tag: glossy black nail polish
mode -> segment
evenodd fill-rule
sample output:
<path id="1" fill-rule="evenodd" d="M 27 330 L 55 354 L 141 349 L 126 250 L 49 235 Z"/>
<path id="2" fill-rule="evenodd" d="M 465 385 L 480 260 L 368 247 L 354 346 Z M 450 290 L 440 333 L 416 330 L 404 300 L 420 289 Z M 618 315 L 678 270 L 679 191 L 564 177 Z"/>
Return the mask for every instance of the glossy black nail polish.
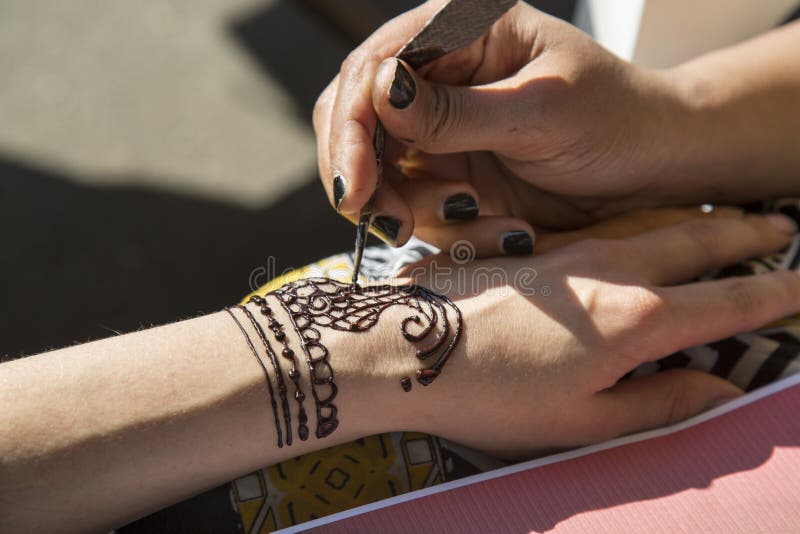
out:
<path id="1" fill-rule="evenodd" d="M 502 246 L 505 253 L 511 255 L 520 255 L 531 254 L 533 251 L 533 241 L 530 235 L 523 231 L 509 231 L 503 237 Z"/>
<path id="2" fill-rule="evenodd" d="M 405 67 L 402 62 L 398 60 L 396 66 L 395 73 L 389 91 L 389 102 L 394 108 L 402 110 L 408 107 L 413 101 L 416 95 L 416 85 L 414 79 Z"/>
<path id="3" fill-rule="evenodd" d="M 373 219 L 371 227 L 374 234 L 381 239 L 392 246 L 396 246 L 401 222 L 397 219 L 393 217 L 385 215 L 379 215 Z"/>
<path id="4" fill-rule="evenodd" d="M 344 181 L 342 177 L 338 174 L 334 176 L 333 183 L 333 194 L 334 204 L 337 211 L 339 210 L 345 191 Z"/>
<path id="5" fill-rule="evenodd" d="M 451 196 L 446 199 L 443 204 L 443 214 L 445 220 L 470 220 L 475 218 L 478 214 L 478 206 L 474 197 L 466 193 L 460 193 Z"/>

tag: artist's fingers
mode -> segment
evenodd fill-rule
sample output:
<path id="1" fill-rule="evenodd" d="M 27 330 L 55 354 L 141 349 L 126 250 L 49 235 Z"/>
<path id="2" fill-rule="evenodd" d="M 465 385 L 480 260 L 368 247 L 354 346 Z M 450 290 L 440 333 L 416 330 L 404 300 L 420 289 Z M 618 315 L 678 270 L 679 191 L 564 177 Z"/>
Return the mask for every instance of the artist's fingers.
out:
<path id="1" fill-rule="evenodd" d="M 377 120 L 372 104 L 371 90 L 376 70 L 382 60 L 395 54 L 424 24 L 443 4 L 443 0 L 434 0 L 426 3 L 388 22 L 348 56 L 340 72 L 339 89 L 331 113 L 329 135 L 329 155 L 331 176 L 322 180 L 334 180 L 334 175 L 340 176 L 344 191 L 339 207 L 343 213 L 357 213 L 373 193 L 376 183 L 376 171 L 373 141 Z"/>
<path id="2" fill-rule="evenodd" d="M 630 212 L 572 231 L 544 233 L 540 231 L 537 236 L 537 253 L 542 253 L 559 248 L 584 239 L 622 239 L 665 227 L 669 227 L 688 220 L 699 219 L 742 217 L 742 212 L 739 208 L 718 207 L 709 212 L 698 208 L 669 208 L 647 209 Z"/>
<path id="3" fill-rule="evenodd" d="M 439 248 L 445 253 L 450 253 L 454 259 L 464 263 L 477 257 L 489 257 L 503 255 L 524 255 L 533 253 L 535 237 L 534 231 L 530 225 L 518 219 L 502 216 L 479 216 L 473 220 L 440 225 L 431 227 L 416 227 L 415 235 Z"/>
<path id="4" fill-rule="evenodd" d="M 414 226 L 417 228 L 437 226 L 448 223 L 471 220 L 477 217 L 479 212 L 478 195 L 476 190 L 469 182 L 444 180 L 425 178 L 410 179 L 402 177 L 393 183 L 398 192 L 403 198 L 413 213 L 414 219 Z"/>
<path id="5" fill-rule="evenodd" d="M 330 121 L 333 105 L 338 92 L 339 76 L 337 75 L 321 94 L 316 103 L 313 111 L 312 122 L 317 142 L 317 155 L 319 175 L 329 201 L 336 210 L 343 194 L 345 185 L 341 179 L 334 181 L 331 171 L 330 162 Z"/>
<path id="6" fill-rule="evenodd" d="M 597 424 L 591 427 L 587 442 L 601 441 L 624 435 L 664 426 L 684 420 L 741 395 L 742 391 L 734 385 L 722 379 L 700 371 L 690 370 L 669 370 L 644 377 L 621 381 L 613 387 L 596 394 L 592 404 L 593 417 Z"/>
<path id="7" fill-rule="evenodd" d="M 749 215 L 688 220 L 677 225 L 637 235 L 624 240 L 626 253 L 620 259 L 627 269 L 633 269 L 654 285 L 671 285 L 689 280 L 713 269 L 720 268 L 750 258 L 766 255 L 787 245 L 797 230 L 795 223 L 783 215 L 773 214 L 768 216 Z"/>
<path id="8" fill-rule="evenodd" d="M 384 183 L 375 201 L 373 208 L 373 223 L 370 228 L 371 233 L 392 246 L 398 246 L 404 244 L 410 237 L 413 231 L 414 221 L 412 213 L 405 201 L 395 190 L 391 183 Z M 321 95 L 314 112 L 314 126 L 318 139 L 324 139 L 328 136 L 330 125 L 329 117 L 333 100 L 338 90 L 338 75 Z M 317 146 L 320 173 L 325 190 L 332 205 L 337 209 L 345 187 L 341 181 L 331 180 L 325 180 L 324 176 L 329 176 L 329 163 L 327 146 L 320 142 Z M 358 219 L 357 215 L 350 214 L 346 217 L 357 225 Z"/>
<path id="9" fill-rule="evenodd" d="M 520 128 L 525 127 L 529 133 L 536 129 L 522 122 L 536 116 L 534 107 L 540 104 L 538 99 L 519 87 L 513 78 L 482 86 L 449 86 L 430 82 L 419 76 L 402 60 L 391 58 L 382 62 L 376 75 L 372 93 L 372 103 L 387 131 L 400 140 L 425 152 L 438 154 L 485 150 L 495 150 L 505 154 L 516 154 L 515 149 L 523 142 L 529 142 L 529 136 L 520 136 Z"/>
<path id="10" fill-rule="evenodd" d="M 445 154 L 430 154 L 411 148 L 407 148 L 399 159 L 398 163 L 406 174 L 413 176 L 417 175 L 430 176 L 446 180 L 462 180 L 471 174 L 469 159 L 463 153 Z"/>

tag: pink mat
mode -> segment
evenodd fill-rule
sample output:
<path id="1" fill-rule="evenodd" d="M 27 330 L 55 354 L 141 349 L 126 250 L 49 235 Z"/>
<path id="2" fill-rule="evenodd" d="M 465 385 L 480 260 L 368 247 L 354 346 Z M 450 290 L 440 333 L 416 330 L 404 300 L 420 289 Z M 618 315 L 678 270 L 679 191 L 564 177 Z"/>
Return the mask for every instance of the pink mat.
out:
<path id="1" fill-rule="evenodd" d="M 296 532 L 355 533 L 427 532 L 448 533 L 479 532 L 703 532 L 800 532 L 800 385 L 796 377 L 790 377 L 792 384 L 765 397 L 752 400 L 730 412 L 723 406 L 721 415 L 669 433 L 542 465 L 536 465 L 488 480 L 450 483 L 451 489 L 418 492 L 377 504 L 290 529 Z"/>

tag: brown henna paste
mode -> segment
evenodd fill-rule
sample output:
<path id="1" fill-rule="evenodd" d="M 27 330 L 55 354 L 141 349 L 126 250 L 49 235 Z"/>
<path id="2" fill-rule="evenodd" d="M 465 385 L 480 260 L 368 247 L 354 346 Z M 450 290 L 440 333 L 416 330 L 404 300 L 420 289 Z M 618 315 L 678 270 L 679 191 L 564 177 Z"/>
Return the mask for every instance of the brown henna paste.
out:
<path id="1" fill-rule="evenodd" d="M 295 397 L 299 406 L 299 421 L 298 434 L 303 441 L 308 436 L 307 417 L 303 404 L 305 396 L 301 390 L 293 351 L 289 347 L 283 327 L 274 317 L 267 299 L 274 296 L 290 318 L 291 325 L 298 335 L 308 369 L 317 418 L 316 436 L 323 439 L 338 428 L 338 412 L 334 402 L 338 389 L 334 381 L 334 371 L 329 360 L 329 350 L 323 343 L 320 329 L 330 329 L 349 332 L 363 332 L 372 328 L 386 309 L 395 306 L 406 307 L 411 313 L 400 322 L 400 331 L 405 339 L 414 343 L 426 343 L 416 349 L 416 356 L 421 362 L 435 356 L 433 364 L 416 370 L 416 380 L 424 386 L 430 385 L 441 372 L 449 357 L 460 339 L 463 327 L 460 309 L 449 299 L 418 285 L 398 286 L 387 285 L 365 286 L 348 284 L 325 278 L 312 278 L 289 283 L 263 297 L 252 297 L 251 301 L 260 307 L 277 341 L 283 344 L 282 356 L 290 364 L 289 375 L 295 386 Z M 278 381 L 287 432 L 287 444 L 291 444 L 290 418 L 282 378 Z M 259 325 L 255 324 L 277 373 L 281 377 L 278 361 Z M 276 403 L 266 367 L 261 363 L 267 378 L 280 445 L 281 435 Z M 411 377 L 402 377 L 400 381 L 402 389 L 407 392 L 412 389 Z M 258 356 L 244 328 L 239 324 L 254 354 Z"/>

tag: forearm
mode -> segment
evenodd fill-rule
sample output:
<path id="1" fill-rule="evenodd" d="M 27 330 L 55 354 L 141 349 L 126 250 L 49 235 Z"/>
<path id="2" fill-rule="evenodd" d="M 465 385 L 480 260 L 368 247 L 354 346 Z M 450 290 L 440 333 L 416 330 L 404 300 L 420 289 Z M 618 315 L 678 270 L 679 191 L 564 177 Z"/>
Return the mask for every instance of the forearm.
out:
<path id="1" fill-rule="evenodd" d="M 673 117 L 676 128 L 669 132 L 672 164 L 666 166 L 673 179 L 680 181 L 681 192 L 692 191 L 711 200 L 734 202 L 786 195 L 800 194 L 800 65 L 797 52 L 800 48 L 800 23 L 796 22 L 733 47 L 702 56 L 665 73 L 676 87 L 685 106 L 684 115 Z"/>
<path id="2" fill-rule="evenodd" d="M 363 371 L 364 350 L 373 349 L 384 334 L 378 330 L 370 337 L 339 335 L 325 337 L 336 367 L 337 397 L 340 424 L 334 434 L 319 440 L 314 434 L 316 419 L 312 403 L 306 402 L 311 436 L 305 441 L 297 438 L 298 405 L 286 367 L 282 362 L 294 435 L 291 447 L 284 428 L 280 449 L 263 372 L 235 322 L 225 312 L 0 364 L 0 467 L 0 530 L 12 532 L 22 528 L 33 530 L 58 525 L 67 530 L 82 531 L 112 527 L 250 471 L 304 453 L 388 429 L 393 420 L 381 402 L 384 388 L 400 389 L 394 380 Z M 240 310 L 236 310 L 256 348 L 264 355 L 259 337 Z M 308 371 L 299 363 L 301 389 L 311 398 Z M 290 328 L 286 328 L 292 346 L 301 352 Z M 256 308 L 248 307 L 270 335 Z"/>

